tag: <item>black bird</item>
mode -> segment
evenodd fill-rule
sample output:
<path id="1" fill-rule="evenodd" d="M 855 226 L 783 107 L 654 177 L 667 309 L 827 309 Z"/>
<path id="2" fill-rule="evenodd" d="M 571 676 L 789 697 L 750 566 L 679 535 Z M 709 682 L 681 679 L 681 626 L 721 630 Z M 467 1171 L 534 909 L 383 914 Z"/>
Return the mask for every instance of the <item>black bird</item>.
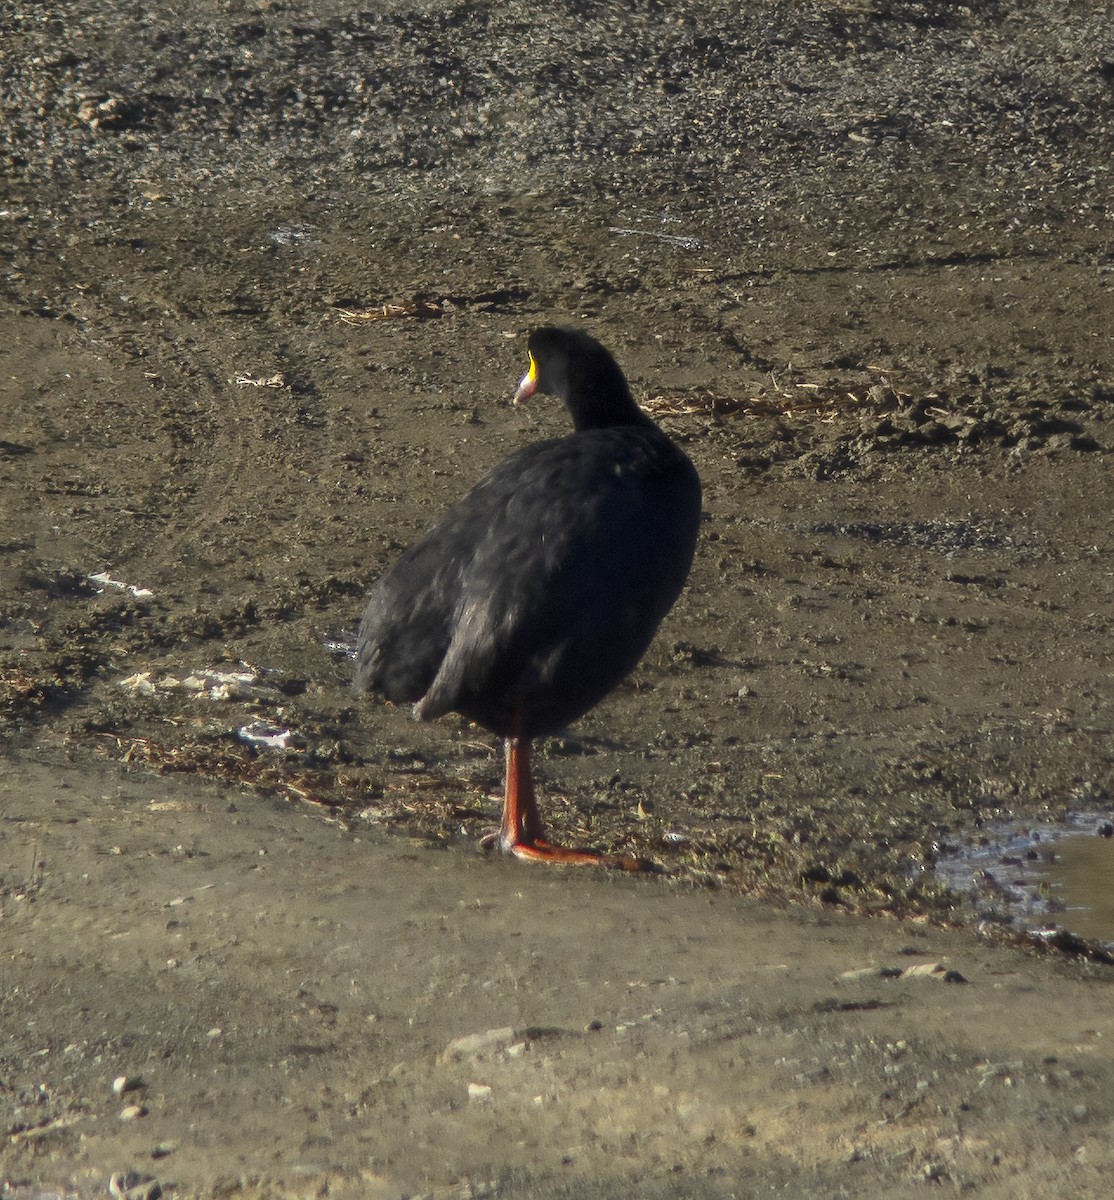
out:
<path id="1" fill-rule="evenodd" d="M 701 511 L 701 482 L 690 460 L 636 404 L 621 369 L 606 348 L 576 328 L 543 327 L 528 337 L 529 369 L 514 397 L 515 404 L 539 391 L 560 397 L 572 415 L 573 433 L 525 447 L 495 467 L 378 581 L 370 594 L 359 629 L 355 691 L 378 691 L 394 702 L 415 702 L 415 715 L 427 721 L 454 710 L 506 740 L 506 783 L 501 830 L 491 840 L 502 850 L 527 859 L 631 866 L 631 860 L 562 848 L 546 841 L 534 793 L 529 757 L 530 739 L 559 730 L 586 713 L 633 670 L 685 583 L 693 557 Z"/>

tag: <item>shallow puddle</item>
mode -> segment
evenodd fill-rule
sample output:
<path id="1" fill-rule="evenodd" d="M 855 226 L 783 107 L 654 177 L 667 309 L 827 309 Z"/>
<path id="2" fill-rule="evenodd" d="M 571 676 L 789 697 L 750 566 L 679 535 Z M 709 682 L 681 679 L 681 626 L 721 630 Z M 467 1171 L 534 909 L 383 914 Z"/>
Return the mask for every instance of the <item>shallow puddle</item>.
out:
<path id="1" fill-rule="evenodd" d="M 982 916 L 1028 932 L 1045 933 L 1060 927 L 1083 939 L 1114 944 L 1114 827 L 1109 813 L 1075 813 L 1065 824 L 1035 825 L 1009 821 L 986 827 L 976 843 L 950 849 L 938 858 L 935 872 L 950 888 L 971 897 Z"/>
<path id="2" fill-rule="evenodd" d="M 1057 916 L 1057 922 L 1084 939 L 1114 943 L 1114 836 L 1097 836 L 1093 832 L 1064 836 L 1056 842 L 1052 861 L 1040 863 L 1040 873 L 1048 882 L 1052 897 L 1064 906 Z"/>

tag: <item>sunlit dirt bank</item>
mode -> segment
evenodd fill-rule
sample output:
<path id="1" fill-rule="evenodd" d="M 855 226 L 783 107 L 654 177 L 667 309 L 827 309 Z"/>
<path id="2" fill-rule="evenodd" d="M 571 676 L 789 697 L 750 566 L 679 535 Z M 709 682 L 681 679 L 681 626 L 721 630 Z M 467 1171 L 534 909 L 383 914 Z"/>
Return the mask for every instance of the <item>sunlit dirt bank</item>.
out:
<path id="1" fill-rule="evenodd" d="M 936 858 L 1004 817 L 1047 822 L 1112 808 L 1111 200 L 1114 42 L 1103 6 L 1053 3 L 688 4 L 195 4 L 188 7 L 24 3 L 3 20 L 0 229 L 0 959 L 3 972 L 0 1177 L 13 1195 L 211 1195 L 556 1196 L 904 1195 L 934 1182 L 988 1196 L 1105 1195 L 1112 1110 L 1108 966 L 1086 945 L 1067 955 L 1026 943 L 1004 896 L 958 897 L 932 871 Z M 499 812 L 500 749 L 480 729 L 351 699 L 346 646 L 370 582 L 494 461 L 567 425 L 552 402 L 510 407 L 530 328 L 552 320 L 581 324 L 616 352 L 639 397 L 700 468 L 706 495 L 701 541 L 689 586 L 635 675 L 573 730 L 540 746 L 544 813 L 561 839 L 650 857 L 662 876 L 626 881 L 490 861 L 477 848 Z"/>

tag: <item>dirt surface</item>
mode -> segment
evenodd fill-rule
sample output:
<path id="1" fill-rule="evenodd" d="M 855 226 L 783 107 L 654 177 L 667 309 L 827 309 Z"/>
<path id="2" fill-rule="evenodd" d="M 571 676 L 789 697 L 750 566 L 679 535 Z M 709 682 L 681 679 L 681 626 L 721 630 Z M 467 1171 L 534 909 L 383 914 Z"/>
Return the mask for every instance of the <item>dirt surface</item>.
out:
<path id="1" fill-rule="evenodd" d="M 193 4 L 187 7 L 25 3 L 3 20 L 0 230 L 0 686 L 4 1144 L 0 1175 L 17 1194 L 174 1186 L 179 1194 L 560 1195 L 898 1195 L 933 1181 L 990 1195 L 1101 1195 L 1112 1164 L 1108 967 L 977 938 L 994 896 L 969 905 L 934 880 L 933 858 L 1002 816 L 1045 820 L 1112 807 L 1112 532 L 1114 38 L 1104 6 L 1055 2 L 622 5 Z M 501 755 L 482 730 L 350 699 L 345 644 L 370 581 L 485 469 L 513 448 L 566 427 L 556 405 L 509 406 L 530 327 L 555 320 L 580 323 L 614 350 L 646 403 L 695 461 L 705 482 L 705 527 L 690 585 L 633 680 L 540 755 L 544 814 L 563 840 L 633 850 L 661 864 L 662 878 L 618 881 L 484 860 L 477 843 L 497 818 Z M 509 1029 L 461 1052 L 454 1038 Z"/>
<path id="2" fill-rule="evenodd" d="M 8 765 L 0 778 L 7 833 L 0 869 L 20 886 L 4 897 L 4 1081 L 8 1128 L 1 1160 L 15 1196 L 104 1193 L 109 1177 L 155 1180 L 185 1196 L 541 1197 L 919 1196 L 929 1184 L 993 1197 L 1104 1196 L 1108 1190 L 1114 1108 L 1113 1013 L 1109 977 L 982 943 L 964 933 L 798 908 L 787 913 L 749 899 L 594 872 L 564 875 L 380 834 L 355 839 L 306 810 L 176 777 L 158 783 L 102 765 L 79 773 L 52 762 Z"/>

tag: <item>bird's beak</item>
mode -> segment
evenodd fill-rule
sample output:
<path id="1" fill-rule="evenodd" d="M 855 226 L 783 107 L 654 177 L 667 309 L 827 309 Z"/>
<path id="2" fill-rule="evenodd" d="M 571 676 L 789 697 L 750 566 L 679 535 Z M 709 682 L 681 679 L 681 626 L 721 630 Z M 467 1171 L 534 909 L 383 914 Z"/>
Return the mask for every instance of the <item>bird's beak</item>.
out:
<path id="1" fill-rule="evenodd" d="M 537 389 L 537 367 L 532 355 L 529 356 L 529 370 L 520 383 L 513 398 L 513 402 L 516 406 L 535 394 Z"/>

